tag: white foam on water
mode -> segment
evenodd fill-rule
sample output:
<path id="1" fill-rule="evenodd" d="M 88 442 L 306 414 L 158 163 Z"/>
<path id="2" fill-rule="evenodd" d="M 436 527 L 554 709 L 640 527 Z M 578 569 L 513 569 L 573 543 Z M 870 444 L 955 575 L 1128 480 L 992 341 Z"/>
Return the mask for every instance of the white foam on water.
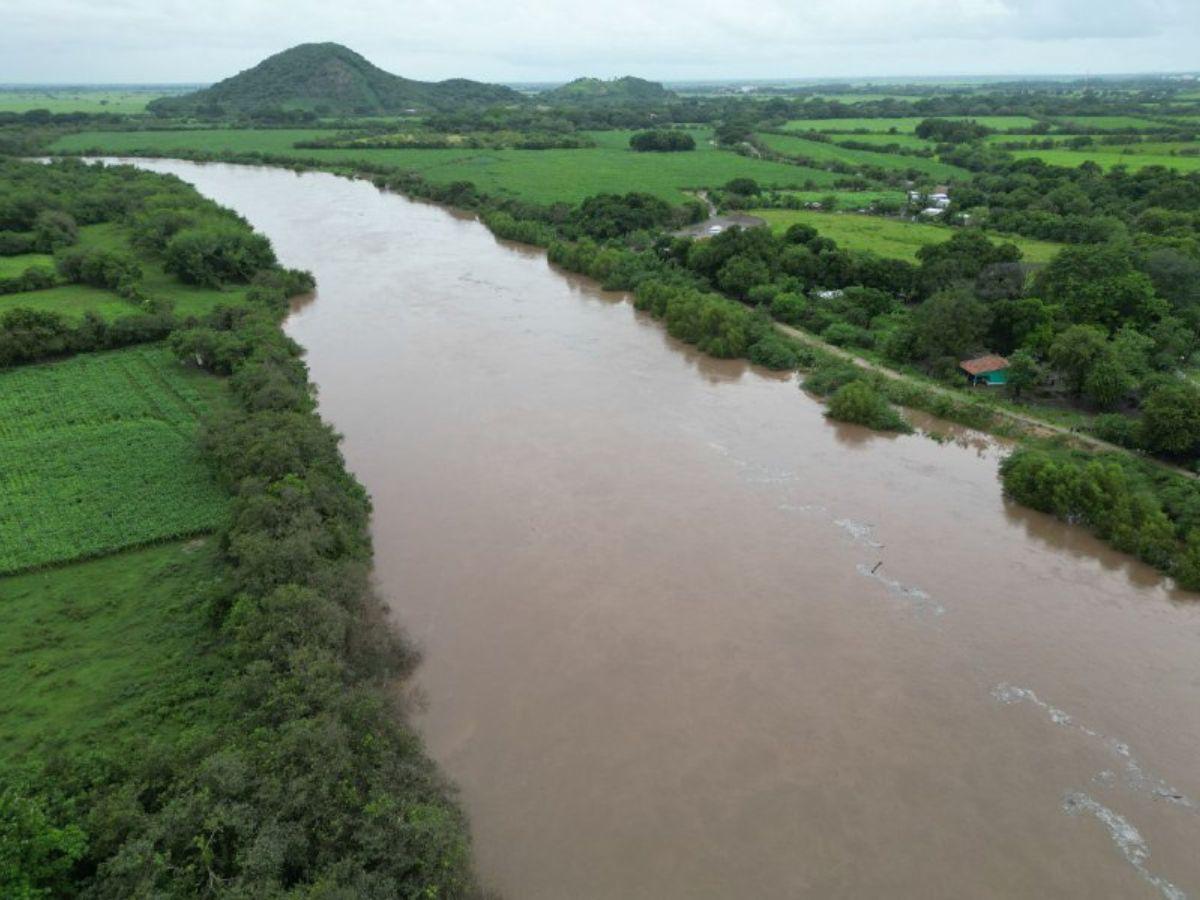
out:
<path id="1" fill-rule="evenodd" d="M 1070 815 L 1089 814 L 1098 820 L 1108 831 L 1113 842 L 1129 864 L 1135 868 L 1144 880 L 1156 887 L 1166 900 L 1186 900 L 1187 894 L 1167 880 L 1150 872 L 1146 864 L 1150 856 L 1149 845 L 1134 825 L 1122 816 L 1084 792 L 1070 792 L 1063 799 L 1063 809 Z"/>
<path id="2" fill-rule="evenodd" d="M 856 567 L 857 572 L 862 576 L 873 579 L 886 587 L 890 594 L 900 598 L 919 610 L 935 616 L 941 616 L 945 611 L 945 607 L 934 599 L 925 591 L 917 587 L 904 584 L 883 574 L 877 569 L 860 562 Z"/>
<path id="3" fill-rule="evenodd" d="M 855 541 L 869 547 L 878 549 L 884 546 L 874 539 L 875 525 L 859 522 L 847 518 L 835 519 L 834 524 L 843 530 Z"/>
<path id="4" fill-rule="evenodd" d="M 1147 771 L 1135 757 L 1129 745 L 1120 739 L 1105 735 L 1086 725 L 1078 722 L 1066 712 L 1044 701 L 1032 690 L 1004 683 L 995 686 L 991 693 L 994 700 L 1004 704 L 1026 702 L 1042 710 L 1054 725 L 1071 728 L 1088 737 L 1096 740 L 1121 762 L 1124 783 L 1133 791 L 1146 794 L 1157 800 L 1162 800 L 1200 815 L 1200 804 L 1172 786 L 1161 777 Z M 1108 769 L 1098 774 L 1094 780 L 1099 784 L 1111 784 L 1117 780 L 1117 775 Z"/>

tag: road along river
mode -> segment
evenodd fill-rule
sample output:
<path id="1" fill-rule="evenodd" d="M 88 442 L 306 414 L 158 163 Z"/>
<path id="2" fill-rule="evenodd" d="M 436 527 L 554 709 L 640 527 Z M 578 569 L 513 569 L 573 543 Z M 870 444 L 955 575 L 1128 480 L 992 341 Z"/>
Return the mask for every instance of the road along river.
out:
<path id="1" fill-rule="evenodd" d="M 397 618 L 423 646 L 417 721 L 432 753 L 461 788 L 483 881 L 509 898 L 1200 897 L 1200 603 L 1084 533 L 1003 501 L 995 467 L 1002 449 L 980 437 L 940 443 L 921 436 L 890 437 L 829 423 L 793 379 L 696 355 L 618 296 L 551 269 L 542 253 L 497 241 L 476 220 L 325 174 L 143 159 L 137 165 L 181 176 L 270 235 L 284 263 L 314 271 L 320 292 L 293 312 L 286 330 L 306 348 L 323 415 L 344 434 L 347 461 L 373 494 L 378 583 Z"/>

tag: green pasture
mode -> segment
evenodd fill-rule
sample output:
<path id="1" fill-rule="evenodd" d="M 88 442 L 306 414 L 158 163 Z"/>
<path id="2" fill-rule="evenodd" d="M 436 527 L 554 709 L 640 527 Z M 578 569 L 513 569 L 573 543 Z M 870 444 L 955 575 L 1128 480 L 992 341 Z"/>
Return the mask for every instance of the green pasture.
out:
<path id="1" fill-rule="evenodd" d="M 1134 169 L 1158 165 L 1184 172 L 1200 171 L 1200 156 L 1173 155 L 1166 153 L 1125 152 L 1125 147 L 1091 147 L 1078 150 L 1061 149 L 1012 151 L 1014 158 L 1039 158 L 1051 165 L 1075 167 L 1089 160 L 1106 170 L 1117 166 L 1124 166 Z"/>
<path id="2" fill-rule="evenodd" d="M 165 94 L 160 90 L 103 89 L 37 87 L 38 88 L 0 89 L 0 112 L 12 112 L 21 113 L 35 109 L 44 109 L 54 113 L 66 113 L 75 112 L 94 113 L 135 114 L 144 112 L 148 102 Z"/>
<path id="3" fill-rule="evenodd" d="M 30 758 L 51 759 L 58 753 L 76 754 L 111 749 L 115 743 L 150 741 L 162 744 L 186 735 L 207 733 L 218 718 L 213 713 L 211 658 L 197 652 L 211 641 L 203 598 L 216 576 L 216 543 L 212 538 L 157 546 L 48 570 L 0 579 L 0 774 Z"/>
<path id="4" fill-rule="evenodd" d="M 762 217 L 774 231 L 781 232 L 791 225 L 800 222 L 810 225 L 845 248 L 872 252 L 882 256 L 915 261 L 917 252 L 921 247 L 948 240 L 954 232 L 948 227 L 919 223 L 898 219 L 848 213 L 828 213 L 812 210 L 754 210 L 753 214 Z M 991 234 L 992 240 L 1014 243 L 1021 249 L 1027 261 L 1037 263 L 1048 262 L 1061 247 L 1057 244 L 1020 237 Z"/>
<path id="5" fill-rule="evenodd" d="M 831 143 L 807 140 L 801 137 L 773 134 L 761 134 L 760 138 L 769 148 L 777 152 L 822 161 L 838 161 L 853 165 L 868 165 L 903 172 L 913 171 L 932 178 L 950 179 L 967 175 L 966 170 L 931 158 L 843 148 Z"/>
<path id="6" fill-rule="evenodd" d="M 171 132 L 86 132 L 65 136 L 52 145 L 56 152 L 99 152 L 115 154 L 136 151 L 170 156 L 181 151 L 267 153 L 306 159 L 317 165 L 364 161 L 418 173 L 434 183 L 469 181 L 488 193 L 512 196 L 539 203 L 576 202 L 598 193 L 648 192 L 676 204 L 684 200 L 686 190 L 719 186 L 736 177 L 749 177 L 768 187 L 816 188 L 831 184 L 841 176 L 823 170 L 747 158 L 727 151 L 699 151 L 676 153 L 635 153 L 626 147 L 608 146 L 570 150 L 490 150 L 344 149 L 298 150 L 292 146 L 296 141 L 327 133 L 310 130 L 212 130 Z"/>

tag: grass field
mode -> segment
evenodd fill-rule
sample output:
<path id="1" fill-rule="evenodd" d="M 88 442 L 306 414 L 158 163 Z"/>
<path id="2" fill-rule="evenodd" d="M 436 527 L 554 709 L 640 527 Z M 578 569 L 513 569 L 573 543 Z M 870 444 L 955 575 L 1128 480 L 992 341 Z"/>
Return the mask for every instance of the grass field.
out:
<path id="1" fill-rule="evenodd" d="M 883 118 L 849 118 L 793 120 L 786 123 L 785 128 L 791 131 L 849 132 L 860 130 L 871 132 L 886 132 L 893 128 L 899 133 L 912 133 L 923 117 Z M 984 126 L 1000 130 L 1013 129 L 1027 129 L 1038 121 L 1028 116 L 964 116 L 962 117 L 934 117 L 938 118 L 971 119 Z"/>
<path id="2" fill-rule="evenodd" d="M 203 603 L 196 602 L 215 578 L 215 540 L 205 539 L 186 543 L 176 542 L 43 571 L 0 579 L 0 722 L 0 771 L 21 765 L 31 755 L 47 760 L 57 752 L 80 754 L 140 740 L 168 741 L 187 733 L 206 732 L 219 717 L 212 713 L 213 659 L 199 652 L 210 640 Z"/>
<path id="3" fill-rule="evenodd" d="M 923 246 L 948 240 L 954 233 L 949 228 L 875 216 L 829 213 L 810 210 L 754 210 L 753 214 L 762 217 L 774 231 L 782 231 L 792 224 L 802 222 L 811 225 L 823 235 L 832 238 L 840 245 L 853 249 L 873 252 L 882 256 L 916 261 L 916 252 Z M 1062 247 L 1054 243 L 1001 235 L 989 235 L 994 241 L 1009 241 L 1020 247 L 1027 262 L 1046 263 Z"/>
<path id="4" fill-rule="evenodd" d="M 870 133 L 836 134 L 830 135 L 835 142 L 850 141 L 881 146 L 895 144 L 905 148 L 920 149 L 932 149 L 934 145 L 928 141 L 917 137 L 911 133 L 870 132 Z"/>
<path id="5" fill-rule="evenodd" d="M 107 321 L 138 312 L 138 306 L 110 291 L 81 285 L 70 284 L 37 291 L 0 295 L 0 312 L 15 308 L 23 308 L 46 312 L 59 313 L 69 320 L 76 321 L 81 320 L 86 312 L 93 312 Z"/>
<path id="6" fill-rule="evenodd" d="M 880 190 L 852 191 L 840 190 L 818 191 L 792 191 L 786 193 L 797 198 L 802 202 L 821 202 L 830 197 L 836 198 L 837 208 L 841 209 L 866 207 L 876 201 L 887 201 L 899 203 L 904 203 L 908 200 L 906 195 L 903 191 L 882 189 Z"/>
<path id="7" fill-rule="evenodd" d="M 53 363 L 26 366 L 0 373 L 0 523 L 0 574 L 109 553 L 128 547 L 199 533 L 215 528 L 225 515 L 226 497 L 198 457 L 195 436 L 199 416 L 226 401 L 220 381 L 180 365 L 165 347 L 149 346 L 100 354 L 88 354 Z"/>
<path id="8" fill-rule="evenodd" d="M 854 165 L 869 165 L 902 172 L 915 171 L 932 178 L 949 179 L 967 175 L 966 170 L 929 158 L 842 148 L 834 144 L 808 140 L 803 138 L 774 134 L 764 134 L 759 136 L 766 146 L 777 152 L 821 161 L 836 160 Z"/>
<path id="9" fill-rule="evenodd" d="M 161 90 L 149 89 L 97 89 L 40 87 L 0 90 L 0 112 L 24 112 L 34 109 L 46 109 L 53 113 L 83 112 L 92 113 L 109 112 L 117 114 L 135 114 L 144 112 L 147 103 L 165 93 Z"/>
<path id="10" fill-rule="evenodd" d="M 742 157 L 727 151 L 704 150 L 680 153 L 635 153 L 624 147 L 609 146 L 575 150 L 470 150 L 350 149 L 296 150 L 292 145 L 299 139 L 329 133 L 309 130 L 200 130 L 181 132 L 86 132 L 65 136 L 52 146 L 59 152 L 85 152 L 93 149 L 115 154 L 137 150 L 171 155 L 172 151 L 185 150 L 277 153 L 327 164 L 363 160 L 419 173 L 436 184 L 465 180 L 490 193 L 519 197 L 536 203 L 575 202 L 598 193 L 645 191 L 676 204 L 686 199 L 685 190 L 718 186 L 736 177 L 751 177 L 764 186 L 806 188 L 832 184 L 840 176 L 826 171 Z"/>
<path id="11" fill-rule="evenodd" d="M 45 254 L 30 253 L 11 256 L 0 256 L 0 279 L 18 276 L 28 269 L 34 267 L 44 268 L 53 270 L 54 266 L 53 258 Z"/>
<path id="12" fill-rule="evenodd" d="M 1039 158 L 1052 165 L 1075 167 L 1086 161 L 1092 161 L 1106 170 L 1116 166 L 1125 166 L 1134 169 L 1157 165 L 1175 169 L 1181 172 L 1200 171 L 1200 156 L 1173 156 L 1169 154 L 1133 153 L 1124 153 L 1122 148 L 1089 148 L 1077 151 L 1064 149 L 1011 151 L 1015 158 Z"/>
<path id="13" fill-rule="evenodd" d="M 1161 127 L 1163 123 L 1155 120 L 1140 117 L 1120 115 L 1112 116 L 1088 116 L 1055 117 L 1053 121 L 1057 125 L 1102 131 L 1126 129 L 1137 129 Z"/>

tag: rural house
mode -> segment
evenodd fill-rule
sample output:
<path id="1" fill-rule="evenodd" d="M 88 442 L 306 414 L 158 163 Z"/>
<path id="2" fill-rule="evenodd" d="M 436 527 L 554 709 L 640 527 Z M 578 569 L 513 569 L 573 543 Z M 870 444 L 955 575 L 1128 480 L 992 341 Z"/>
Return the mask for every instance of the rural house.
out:
<path id="1" fill-rule="evenodd" d="M 971 385 L 1002 385 L 1006 383 L 1009 363 L 1007 359 L 994 353 L 975 358 L 961 361 L 958 366 L 967 376 Z"/>

